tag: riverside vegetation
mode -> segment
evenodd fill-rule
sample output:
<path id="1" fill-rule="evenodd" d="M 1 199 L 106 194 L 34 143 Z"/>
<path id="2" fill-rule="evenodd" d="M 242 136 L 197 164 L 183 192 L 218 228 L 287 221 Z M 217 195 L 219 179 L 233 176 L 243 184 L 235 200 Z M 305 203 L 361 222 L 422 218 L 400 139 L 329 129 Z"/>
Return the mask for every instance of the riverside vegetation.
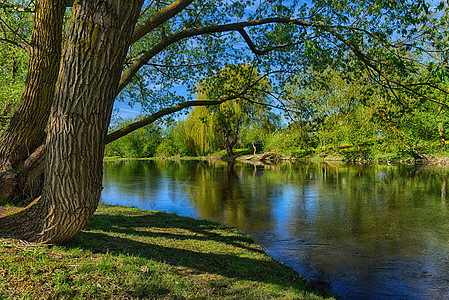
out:
<path id="1" fill-rule="evenodd" d="M 60 243 L 71 239 L 89 222 L 100 200 L 102 179 L 102 162 L 106 144 L 110 144 L 106 154 L 128 157 L 207 155 L 223 149 L 232 157 L 239 146 L 278 152 L 283 155 L 301 157 L 341 154 L 350 159 L 369 158 L 387 153 L 411 155 L 423 160 L 430 152 L 445 151 L 448 119 L 448 2 L 416 1 L 313 1 L 309 4 L 292 1 L 263 1 L 259 3 L 227 1 L 179 0 L 167 5 L 158 1 L 89 0 L 73 1 L 10 1 L 1 2 L 0 57 L 2 91 L 0 95 L 0 128 L 4 129 L 0 138 L 0 205 L 26 206 L 19 212 L 0 216 L 0 234 L 20 237 L 25 240 Z M 107 133 L 115 99 L 142 106 L 145 116 L 124 130 L 112 122 L 113 132 Z M 195 105 L 187 118 L 172 126 L 154 124 L 156 120 Z M 136 135 L 149 130 L 131 141 L 130 147 L 121 145 L 118 138 L 133 131 Z M 273 107 L 285 109 L 285 114 L 276 117 Z M 186 96 L 174 91 L 181 86 L 187 86 Z M 1 249 L 13 249 L 16 242 L 8 242 L 10 246 Z M 28 277 L 22 284 L 32 283 Z M 39 252 L 47 248 L 32 248 Z M 62 251 L 57 247 L 48 251 Z"/>
<path id="2" fill-rule="evenodd" d="M 59 246 L 47 246 L 10 239 L 0 239 L 0 298 L 9 299 L 92 299 L 129 298 L 140 299 L 144 298 L 185 299 L 265 299 L 269 298 L 286 299 L 320 299 L 333 297 L 329 292 L 316 288 L 290 268 L 276 261 L 267 255 L 247 236 L 238 230 L 205 220 L 199 220 L 166 213 L 113 206 L 101 205 L 87 227 L 69 242 Z"/>
<path id="3" fill-rule="evenodd" d="M 294 2 L 288 1 L 246 2 L 177 0 L 170 4 L 148 1 L 83 0 L 79 1 L 10 1 L 1 2 L 0 54 L 5 92 L 0 97 L 1 128 L 5 128 L 0 137 L 0 205 L 7 202 L 27 208 L 0 218 L 0 233 L 31 241 L 57 243 L 69 240 L 89 222 L 100 200 L 102 179 L 102 163 L 105 146 L 147 125 L 169 118 L 184 110 L 188 115 L 179 136 L 193 135 L 183 143 L 170 143 L 169 133 L 151 140 L 163 156 L 172 151 L 181 156 L 194 145 L 198 156 L 214 152 L 219 145 L 229 157 L 235 156 L 233 148 L 246 139 L 255 152 L 262 142 L 265 148 L 292 153 L 299 157 L 316 154 L 325 157 L 344 145 L 349 158 L 370 159 L 375 150 L 381 153 L 404 151 L 425 160 L 429 146 L 445 151 L 448 108 L 447 99 L 449 78 L 448 59 L 448 4 L 444 1 L 331 1 Z M 115 100 L 122 100 L 130 106 L 138 105 L 144 116 L 125 127 L 109 128 Z M 136 147 L 151 157 L 151 147 Z M 270 148 L 266 139 L 275 141 Z"/>

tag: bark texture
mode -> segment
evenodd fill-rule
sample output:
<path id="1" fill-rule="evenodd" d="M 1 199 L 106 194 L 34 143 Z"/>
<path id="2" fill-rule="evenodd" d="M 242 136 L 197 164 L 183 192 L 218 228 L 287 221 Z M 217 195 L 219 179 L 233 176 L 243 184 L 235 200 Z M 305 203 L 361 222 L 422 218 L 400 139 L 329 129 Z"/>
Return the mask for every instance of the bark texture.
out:
<path id="1" fill-rule="evenodd" d="M 113 103 L 121 73 L 122 66 L 143 0 L 86 0 L 75 2 L 72 11 L 72 20 L 58 78 L 57 86 L 47 138 L 45 160 L 46 175 L 41 197 L 32 202 L 26 209 L 0 219 L 0 233 L 32 241 L 52 243 L 65 241 L 81 230 L 90 219 L 97 207 L 102 189 L 102 163 L 106 134 L 112 111 Z"/>
<path id="2" fill-rule="evenodd" d="M 30 51 L 29 66 L 24 89 L 17 110 L 12 117 L 10 122 L 0 138 L 0 165 L 3 170 L 17 167 L 37 148 L 41 145 L 45 138 L 45 129 L 47 125 L 58 73 L 61 54 L 62 28 L 65 6 L 65 1 L 41 0 L 37 4 Z"/>
<path id="3" fill-rule="evenodd" d="M 36 6 L 35 19 L 30 50 L 29 65 L 25 86 L 17 110 L 12 117 L 7 127 L 0 138 L 0 185 L 0 200 L 7 200 L 15 202 L 12 196 L 21 195 L 22 187 L 18 182 L 23 182 L 21 171 L 22 164 L 43 142 L 45 138 L 45 130 L 47 126 L 57 78 L 61 56 L 62 27 L 66 1 L 38 0 Z"/>

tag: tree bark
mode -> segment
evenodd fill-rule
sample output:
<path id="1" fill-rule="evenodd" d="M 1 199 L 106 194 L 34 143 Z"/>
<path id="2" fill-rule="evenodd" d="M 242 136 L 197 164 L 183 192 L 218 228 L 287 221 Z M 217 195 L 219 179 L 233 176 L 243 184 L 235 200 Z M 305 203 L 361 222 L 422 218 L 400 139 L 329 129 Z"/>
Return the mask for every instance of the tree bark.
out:
<path id="1" fill-rule="evenodd" d="M 232 134 L 229 132 L 230 131 L 225 129 L 223 130 L 224 136 L 224 146 L 227 153 L 227 156 L 230 157 L 234 156 L 233 148 L 235 145 L 237 141 L 236 137 L 231 137 Z"/>
<path id="2" fill-rule="evenodd" d="M 39 0 L 36 4 L 35 18 L 30 49 L 29 64 L 25 85 L 18 107 L 5 130 L 0 138 L 0 168 L 3 172 L 0 176 L 0 200 L 15 200 L 10 197 L 20 193 L 22 187 L 17 184 L 22 165 L 31 153 L 43 143 L 46 135 L 45 131 L 48 121 L 55 88 L 61 55 L 62 29 L 65 6 L 65 1 Z"/>
<path id="3" fill-rule="evenodd" d="M 440 122 L 438 124 L 438 128 L 440 143 L 440 149 L 443 151 L 445 151 L 445 142 L 446 144 L 445 138 L 444 123 Z"/>
<path id="4" fill-rule="evenodd" d="M 61 55 L 62 27 L 65 8 L 65 1 L 41 0 L 37 1 L 30 53 L 29 66 L 24 89 L 17 110 L 12 117 L 10 122 L 0 138 L 0 165 L 3 170 L 16 167 L 24 162 L 27 157 L 45 140 L 45 129 L 47 125 L 57 77 Z"/>
<path id="5" fill-rule="evenodd" d="M 57 87 L 46 143 L 46 174 L 42 195 L 23 210 L 0 219 L 0 230 L 2 234 L 33 241 L 52 243 L 65 241 L 81 230 L 90 219 L 97 207 L 102 189 L 102 163 L 105 141 L 115 95 L 131 36 L 141 8 L 143 0 L 91 0 L 75 1 L 72 12 L 72 20 L 58 78 Z"/>

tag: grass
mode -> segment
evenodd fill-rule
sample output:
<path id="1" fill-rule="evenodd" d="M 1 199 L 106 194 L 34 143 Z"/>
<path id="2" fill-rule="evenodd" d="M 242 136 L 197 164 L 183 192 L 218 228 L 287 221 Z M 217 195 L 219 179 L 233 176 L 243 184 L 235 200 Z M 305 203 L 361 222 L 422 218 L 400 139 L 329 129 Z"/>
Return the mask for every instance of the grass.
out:
<path id="1" fill-rule="evenodd" d="M 206 299 L 321 299 L 332 295 L 309 284 L 299 275 L 290 268 L 274 260 L 263 252 L 249 237 L 235 229 L 207 221 L 193 219 L 165 213 L 113 206 L 101 205 L 87 227 L 72 240 L 64 245 L 44 246 L 11 239 L 0 239 L 0 298 L 13 299 Z"/>

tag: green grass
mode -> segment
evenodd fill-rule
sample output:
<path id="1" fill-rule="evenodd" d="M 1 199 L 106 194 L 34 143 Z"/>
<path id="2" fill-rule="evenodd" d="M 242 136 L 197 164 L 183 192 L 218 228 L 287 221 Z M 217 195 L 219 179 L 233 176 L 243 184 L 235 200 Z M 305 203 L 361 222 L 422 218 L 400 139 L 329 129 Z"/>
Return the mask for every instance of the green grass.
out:
<path id="1" fill-rule="evenodd" d="M 52 246 L 43 246 L 10 239 L 0 239 L 0 299 L 161 299 L 319 299 L 332 296 L 329 292 L 320 290 L 309 284 L 300 276 L 290 268 L 274 260 L 263 252 L 249 237 L 235 229 L 215 223 L 158 212 L 121 207 L 101 205 L 87 227 L 72 240 L 64 245 Z"/>

